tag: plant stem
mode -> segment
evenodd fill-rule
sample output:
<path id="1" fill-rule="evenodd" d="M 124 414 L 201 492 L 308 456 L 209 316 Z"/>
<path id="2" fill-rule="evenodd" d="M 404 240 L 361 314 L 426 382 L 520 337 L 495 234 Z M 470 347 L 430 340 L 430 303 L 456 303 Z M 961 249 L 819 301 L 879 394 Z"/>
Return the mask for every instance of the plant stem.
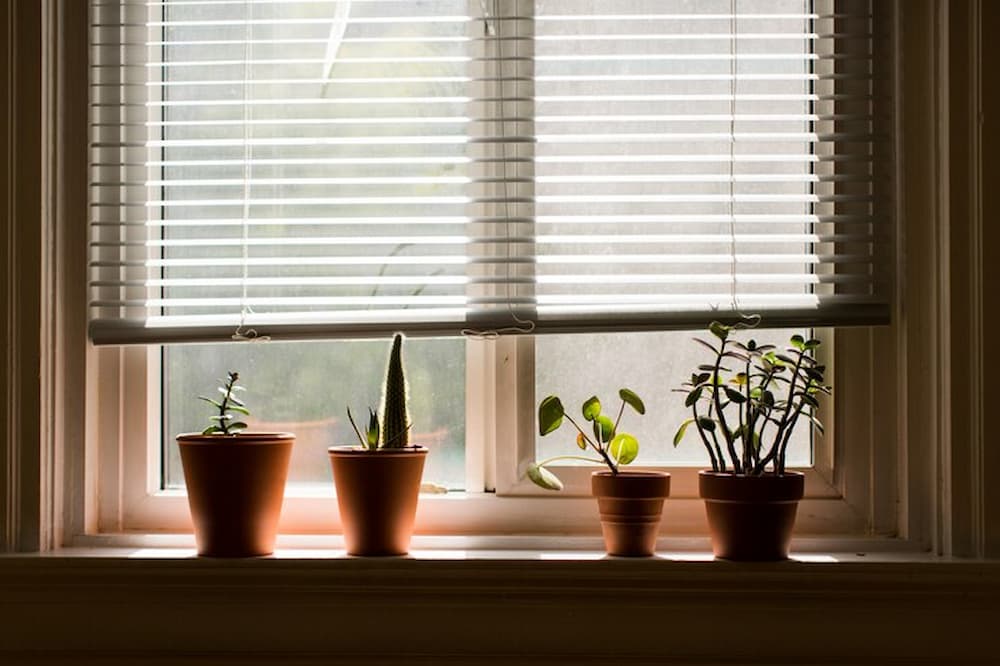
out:
<path id="1" fill-rule="evenodd" d="M 736 474 L 740 474 L 741 470 L 740 461 L 733 442 L 732 435 L 728 427 L 723 411 L 719 394 L 720 369 L 724 351 L 725 351 L 726 340 L 721 340 L 719 351 L 717 355 L 713 377 L 713 397 L 716 407 L 716 411 L 731 460 Z"/>
<path id="2" fill-rule="evenodd" d="M 579 460 L 598 464 L 602 464 L 606 461 L 596 458 L 590 458 L 582 456 L 570 455 L 561 455 L 559 456 L 555 456 L 535 463 L 537 466 L 542 467 L 552 462 L 559 460 Z"/>
<path id="3" fill-rule="evenodd" d="M 623 399 L 616 419 L 614 423 L 614 428 L 615 432 L 617 432 L 620 421 L 623 415 L 625 405 L 625 401 Z"/>
<path id="4" fill-rule="evenodd" d="M 573 419 L 569 414 L 564 414 L 564 415 L 583 437 L 586 442 L 600 455 L 613 474 L 617 475 L 619 471 L 617 466 L 610 458 L 603 446 L 596 445 L 582 429 Z"/>
<path id="5" fill-rule="evenodd" d="M 803 354 L 799 353 L 798 359 L 793 370 L 789 385 L 788 396 L 786 402 L 785 409 L 778 427 L 778 431 L 775 438 L 775 442 L 768 454 L 767 458 L 775 460 L 775 467 L 778 468 L 779 464 L 783 467 L 783 462 L 776 459 L 780 452 L 780 444 L 783 439 L 791 410 L 793 405 L 793 400 L 801 366 Z"/>
<path id="6" fill-rule="evenodd" d="M 701 426 L 698 420 L 699 418 L 697 411 L 696 405 L 692 403 L 692 413 L 694 418 L 694 422 L 698 431 L 699 435 L 703 442 L 709 454 L 712 465 L 713 471 L 717 472 L 724 471 L 719 469 L 719 465 L 712 447 Z"/>
<path id="7" fill-rule="evenodd" d="M 228 404 L 232 390 L 237 378 L 234 373 L 229 373 L 227 377 L 226 391 L 219 408 L 221 417 L 225 417 L 228 408 Z M 229 424 L 225 418 L 220 418 L 220 425 L 223 435 L 229 435 Z"/>

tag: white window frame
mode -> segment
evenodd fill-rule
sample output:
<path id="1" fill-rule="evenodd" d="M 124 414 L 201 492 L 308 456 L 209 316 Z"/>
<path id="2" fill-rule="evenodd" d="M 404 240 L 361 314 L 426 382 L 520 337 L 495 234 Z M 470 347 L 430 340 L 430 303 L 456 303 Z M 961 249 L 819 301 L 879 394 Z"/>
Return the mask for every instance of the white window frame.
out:
<path id="1" fill-rule="evenodd" d="M 532 338 L 515 336 L 496 339 L 471 339 L 466 342 L 466 466 L 467 492 L 422 496 L 418 513 L 417 534 L 552 534 L 595 535 L 600 531 L 587 480 L 594 467 L 560 467 L 560 474 L 568 488 L 560 494 L 539 490 L 522 477 L 527 463 L 534 459 L 535 435 L 534 363 Z M 889 332 L 855 328 L 821 332 L 834 395 L 820 406 L 828 432 L 814 438 L 814 465 L 805 469 L 807 494 L 800 507 L 796 535 L 898 537 L 896 448 L 877 445 L 885 430 L 867 401 L 876 386 L 875 359 L 889 353 L 898 323 Z M 96 377 L 99 394 L 88 406 L 88 413 L 97 414 L 96 521 L 89 521 L 88 534 L 109 533 L 190 532 L 190 522 L 185 492 L 161 489 L 161 449 L 159 347 L 94 348 L 87 374 Z M 697 467 L 658 467 L 672 473 L 672 490 L 661 528 L 662 536 L 706 535 L 703 504 L 697 495 Z M 341 530 L 331 481 L 329 492 L 306 492 L 293 486 L 286 498 L 279 530 L 283 533 L 335 533 Z M 521 0 L 502 6 L 524 14 L 531 2 Z M 879 389 L 896 391 L 896 373 L 888 381 L 878 378 Z M 496 415 L 518 413 L 516 424 Z M 517 21 L 498 21 L 500 28 L 519 25 Z"/>

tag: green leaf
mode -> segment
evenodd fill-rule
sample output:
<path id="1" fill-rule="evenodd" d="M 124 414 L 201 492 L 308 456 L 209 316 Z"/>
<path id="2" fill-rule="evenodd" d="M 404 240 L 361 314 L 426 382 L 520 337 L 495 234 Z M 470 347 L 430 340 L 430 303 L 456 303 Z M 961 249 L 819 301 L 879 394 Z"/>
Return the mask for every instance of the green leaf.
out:
<path id="1" fill-rule="evenodd" d="M 210 420 L 222 422 L 232 420 L 233 416 L 229 414 L 223 414 L 219 415 L 213 415 L 209 416 Z"/>
<path id="2" fill-rule="evenodd" d="M 813 417 L 809 417 L 809 419 L 812 424 L 821 434 L 825 434 L 825 430 L 823 425 L 817 418 Z"/>
<path id="3" fill-rule="evenodd" d="M 219 386 L 221 387 L 217 387 L 217 391 L 225 397 L 229 397 L 229 390 L 228 390 L 224 387 Z"/>
<path id="4" fill-rule="evenodd" d="M 796 334 L 791 337 L 790 341 L 793 346 L 797 349 L 801 351 L 805 350 L 805 342 L 804 338 L 800 335 Z"/>
<path id="5" fill-rule="evenodd" d="M 563 483 L 554 474 L 544 467 L 532 462 L 527 469 L 527 475 L 530 480 L 538 486 L 544 489 L 558 491 L 563 489 Z"/>
<path id="6" fill-rule="evenodd" d="M 621 388 L 619 391 L 619 396 L 622 400 L 633 408 L 638 414 L 643 415 L 645 414 L 645 407 L 641 398 L 633 391 L 627 388 Z"/>
<path id="7" fill-rule="evenodd" d="M 250 411 L 244 406 L 235 404 L 230 404 L 228 407 L 229 410 L 240 413 L 246 415 L 250 415 Z"/>
<path id="8" fill-rule="evenodd" d="M 248 427 L 247 423 L 243 422 L 236 422 L 229 425 L 228 429 L 232 432 L 244 430 Z"/>
<path id="9" fill-rule="evenodd" d="M 816 398 L 810 395 L 806 394 L 801 394 L 801 400 L 802 402 L 811 406 L 815 408 L 819 408 L 819 403 Z"/>
<path id="10" fill-rule="evenodd" d="M 726 340 L 731 329 L 731 327 L 724 325 L 717 321 L 710 322 L 709 328 L 710 332 L 722 341 Z"/>
<path id="11" fill-rule="evenodd" d="M 688 426 L 695 422 L 695 419 L 689 418 L 682 422 L 674 436 L 673 441 L 673 446 L 677 447 L 682 440 L 685 435 Z"/>
<path id="12" fill-rule="evenodd" d="M 698 424 L 700 428 L 708 432 L 714 432 L 716 426 L 715 421 L 708 417 L 698 417 Z"/>
<path id="13" fill-rule="evenodd" d="M 740 404 L 746 402 L 746 396 L 734 389 L 728 386 L 725 386 L 724 389 L 727 396 L 731 401 Z"/>
<path id="14" fill-rule="evenodd" d="M 552 395 L 547 397 L 540 403 L 538 412 L 539 430 L 541 436 L 545 436 L 560 427 L 563 418 L 565 414 L 563 405 L 557 396 Z"/>
<path id="15" fill-rule="evenodd" d="M 746 373 L 740 372 L 733 378 L 729 382 L 742 386 L 746 385 L 748 378 Z"/>
<path id="16" fill-rule="evenodd" d="M 615 430 L 614 423 L 607 415 L 601 415 L 593 422 L 594 434 L 600 443 L 608 443 L 615 435 Z"/>
<path id="17" fill-rule="evenodd" d="M 198 396 L 198 399 L 205 401 L 211 404 L 217 408 L 221 408 L 221 403 L 220 403 L 213 399 L 205 396 Z"/>
<path id="18" fill-rule="evenodd" d="M 579 432 L 576 437 L 576 443 L 578 447 L 582 450 L 586 450 L 587 446 L 586 438 L 582 432 Z"/>
<path id="19" fill-rule="evenodd" d="M 703 390 L 701 387 L 695 389 L 688 393 L 685 399 L 685 406 L 690 407 L 696 403 L 700 398 L 702 394 Z"/>
<path id="20" fill-rule="evenodd" d="M 633 461 L 637 457 L 639 448 L 638 440 L 633 436 L 627 433 L 618 433 L 611 441 L 609 447 L 610 454 L 619 464 L 626 465 Z"/>
<path id="21" fill-rule="evenodd" d="M 601 404 L 597 396 L 592 396 L 583 403 L 582 410 L 583 417 L 588 421 L 592 421 L 600 415 L 601 411 Z"/>
<path id="22" fill-rule="evenodd" d="M 243 401 L 238 399 L 234 396 L 230 395 L 229 398 L 229 402 L 238 406 L 245 406 L 245 403 Z"/>
<path id="23" fill-rule="evenodd" d="M 805 349 L 810 351 L 816 349 L 821 345 L 821 341 L 817 339 L 810 339 L 805 342 Z"/>
<path id="24" fill-rule="evenodd" d="M 214 434 L 222 432 L 222 429 L 217 425 L 211 425 L 203 430 L 201 434 L 205 435 Z"/>

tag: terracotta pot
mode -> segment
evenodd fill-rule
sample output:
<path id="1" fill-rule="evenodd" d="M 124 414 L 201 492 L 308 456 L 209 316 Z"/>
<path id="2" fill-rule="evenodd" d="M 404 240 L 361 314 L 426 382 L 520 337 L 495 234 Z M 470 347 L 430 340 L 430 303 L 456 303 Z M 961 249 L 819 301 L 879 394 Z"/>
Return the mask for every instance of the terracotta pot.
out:
<path id="1" fill-rule="evenodd" d="M 646 557 L 654 554 L 664 499 L 669 496 L 670 474 L 662 472 L 620 471 L 617 475 L 607 471 L 594 472 L 591 477 L 592 494 L 597 498 L 602 530 L 608 555 L 632 557 Z"/>
<path id="2" fill-rule="evenodd" d="M 788 558 L 797 505 L 804 492 L 804 474 L 797 472 L 786 472 L 783 476 L 767 475 L 757 477 L 702 471 L 699 475 L 699 492 L 705 503 L 715 558 L 743 561 L 774 561 Z"/>
<path id="3" fill-rule="evenodd" d="M 187 434 L 177 436 L 197 546 L 198 555 L 214 557 L 249 557 L 273 554 L 290 456 L 295 439 L 291 433 L 241 433 L 234 436 Z"/>
<path id="4" fill-rule="evenodd" d="M 412 447 L 371 451 L 353 447 L 333 447 L 328 450 L 332 468 L 347 552 L 352 555 L 384 556 L 391 555 L 403 555 L 408 552 L 414 524 L 424 463 L 428 450 L 423 447 Z"/>

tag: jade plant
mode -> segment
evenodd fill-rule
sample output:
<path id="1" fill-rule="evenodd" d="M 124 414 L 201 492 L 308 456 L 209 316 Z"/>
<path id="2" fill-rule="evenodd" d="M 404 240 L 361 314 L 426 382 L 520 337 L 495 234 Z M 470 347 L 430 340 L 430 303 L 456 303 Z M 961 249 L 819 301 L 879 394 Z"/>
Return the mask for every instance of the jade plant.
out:
<path id="1" fill-rule="evenodd" d="M 552 457 L 539 462 L 532 462 L 527 469 L 527 477 L 537 485 L 547 490 L 561 490 L 564 484 L 546 465 L 559 460 L 577 460 L 606 465 L 612 474 L 619 474 L 619 466 L 629 464 L 638 456 L 639 444 L 637 438 L 626 432 L 619 431 L 619 426 L 627 404 L 640 415 L 645 413 L 644 403 L 636 393 L 625 387 L 619 390 L 621 404 L 614 420 L 602 412 L 602 404 L 597 396 L 593 396 L 584 401 L 581 408 L 582 418 L 591 424 L 589 435 L 566 411 L 559 397 L 551 395 L 541 401 L 538 411 L 539 432 L 542 437 L 556 431 L 566 419 L 577 431 L 575 440 L 577 447 L 583 451 L 592 451 L 598 457 L 578 455 L 564 455 Z"/>
<path id="2" fill-rule="evenodd" d="M 391 350 L 382 393 L 382 408 L 381 425 L 378 411 L 369 407 L 369 419 L 363 435 L 348 406 L 347 411 L 348 417 L 362 448 L 373 451 L 383 448 L 405 448 L 409 446 L 409 430 L 411 426 L 407 408 L 407 387 L 402 358 L 402 349 L 403 335 L 397 333 L 394 338 Z"/>
<path id="3" fill-rule="evenodd" d="M 825 367 L 816 360 L 814 353 L 821 341 L 793 334 L 785 350 L 750 339 L 745 343 L 732 338 L 733 331 L 754 327 L 754 323 L 740 322 L 727 326 L 718 321 L 711 323 L 709 330 L 715 339 L 711 342 L 697 337 L 695 341 L 712 352 L 712 362 L 698 366 L 698 370 L 677 391 L 684 393 L 684 404 L 692 414 L 680 426 L 672 440 L 675 447 L 681 442 L 690 426 L 694 425 L 711 461 L 713 471 L 748 476 L 759 476 L 767 473 L 784 474 L 787 448 L 795 428 L 801 423 L 809 423 L 822 433 L 823 427 L 815 415 L 819 405 L 818 394 L 831 394 L 831 388 L 824 383 Z"/>
<path id="4" fill-rule="evenodd" d="M 199 395 L 198 398 L 214 406 L 218 412 L 208 418 L 213 422 L 201 432 L 205 435 L 217 434 L 222 435 L 235 435 L 247 428 L 247 424 L 239 419 L 232 412 L 248 416 L 250 412 L 243 401 L 236 397 L 233 393 L 245 391 L 245 388 L 237 384 L 239 373 L 235 371 L 229 371 L 225 379 L 218 380 L 223 384 L 216 389 L 222 396 L 221 400 Z"/>

